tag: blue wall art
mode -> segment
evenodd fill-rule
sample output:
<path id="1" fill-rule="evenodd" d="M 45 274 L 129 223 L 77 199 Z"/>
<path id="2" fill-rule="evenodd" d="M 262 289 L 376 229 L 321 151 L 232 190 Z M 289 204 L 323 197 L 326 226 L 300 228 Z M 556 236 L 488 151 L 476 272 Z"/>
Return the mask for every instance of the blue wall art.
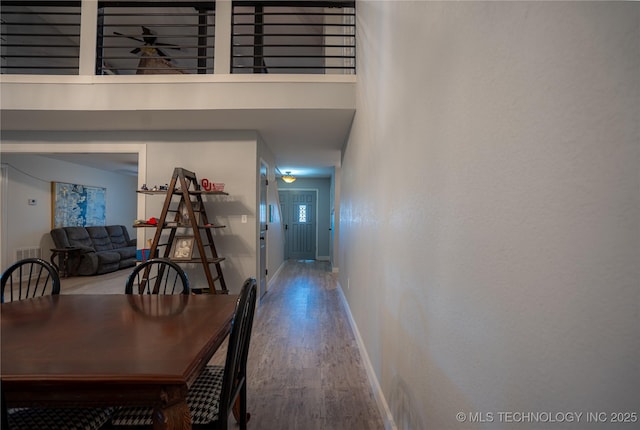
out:
<path id="1" fill-rule="evenodd" d="M 59 182 L 52 182 L 52 206 L 53 210 L 52 217 L 53 228 L 72 226 L 102 226 L 106 225 L 106 188 Z"/>

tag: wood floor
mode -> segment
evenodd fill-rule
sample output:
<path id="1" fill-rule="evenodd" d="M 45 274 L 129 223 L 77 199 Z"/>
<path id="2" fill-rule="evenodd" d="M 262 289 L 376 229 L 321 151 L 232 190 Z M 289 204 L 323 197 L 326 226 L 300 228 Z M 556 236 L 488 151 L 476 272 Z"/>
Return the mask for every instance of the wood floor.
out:
<path id="1" fill-rule="evenodd" d="M 335 278 L 326 262 L 290 260 L 284 265 L 267 294 L 263 297 L 255 317 L 248 366 L 248 407 L 251 415 L 248 430 L 377 430 L 385 428 L 377 408 L 346 313 L 342 306 Z M 92 278 L 92 286 L 86 286 L 87 277 L 62 279 L 62 294 L 102 293 L 107 294 L 123 294 L 127 270 Z M 224 347 L 214 357 L 212 362 L 223 363 L 225 351 Z M 232 419 L 229 429 L 239 428 Z"/>

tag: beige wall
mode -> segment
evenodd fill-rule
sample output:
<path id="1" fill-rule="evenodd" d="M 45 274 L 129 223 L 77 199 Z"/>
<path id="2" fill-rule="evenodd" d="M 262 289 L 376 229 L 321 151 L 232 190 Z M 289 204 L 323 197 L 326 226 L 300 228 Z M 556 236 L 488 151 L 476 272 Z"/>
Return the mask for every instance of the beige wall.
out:
<path id="1" fill-rule="evenodd" d="M 364 1 L 358 2 L 358 62 L 357 113 L 341 168 L 340 281 L 397 429 L 516 428 L 513 424 L 501 422 L 498 412 L 557 412 L 638 411 L 640 299 L 640 138 L 638 124 L 640 108 L 640 4 L 633 2 L 394 2 Z M 494 422 L 463 426 L 455 417 L 460 412 L 490 414 Z M 581 420 L 561 428 L 587 428 L 585 415 Z M 521 424 L 518 428 L 557 428 L 548 424 Z"/>
<path id="2" fill-rule="evenodd" d="M 168 183 L 175 167 L 181 167 L 194 172 L 199 180 L 206 178 L 213 182 L 223 182 L 228 196 L 208 196 L 205 203 L 209 220 L 227 226 L 223 229 L 216 229 L 213 234 L 218 254 L 226 259 L 222 264 L 225 280 L 230 291 L 238 293 L 244 279 L 249 276 L 256 277 L 256 190 L 257 172 L 255 168 L 257 149 L 257 136 L 255 132 L 179 132 L 150 133 L 151 140 L 147 145 L 147 184 L 161 184 Z M 207 285 L 202 271 L 193 263 L 186 266 L 192 286 Z M 146 217 L 159 216 L 164 200 L 146 197 Z M 247 215 L 247 223 L 241 223 L 242 215 Z"/>

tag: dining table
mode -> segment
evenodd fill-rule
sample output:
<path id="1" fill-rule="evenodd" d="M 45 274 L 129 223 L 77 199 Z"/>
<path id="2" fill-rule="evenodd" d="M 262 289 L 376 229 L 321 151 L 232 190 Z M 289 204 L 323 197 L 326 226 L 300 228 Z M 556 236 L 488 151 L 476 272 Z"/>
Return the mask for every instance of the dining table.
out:
<path id="1" fill-rule="evenodd" d="M 85 407 L 150 406 L 154 408 L 153 421 L 154 429 L 191 429 L 191 420 L 186 398 L 189 387 L 225 340 L 230 330 L 238 296 L 209 294 L 181 295 L 70 294 L 48 296 L 7 303 L 0 305 L 1 330 L 0 375 L 3 400 L 7 407 Z"/>

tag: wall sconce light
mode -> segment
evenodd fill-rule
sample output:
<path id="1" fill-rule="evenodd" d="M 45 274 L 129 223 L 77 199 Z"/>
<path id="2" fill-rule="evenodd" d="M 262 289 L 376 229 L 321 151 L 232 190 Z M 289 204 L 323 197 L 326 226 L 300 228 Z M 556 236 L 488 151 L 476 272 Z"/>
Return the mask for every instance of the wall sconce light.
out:
<path id="1" fill-rule="evenodd" d="M 292 176 L 290 171 L 287 171 L 286 174 L 281 177 L 284 182 L 288 183 L 292 183 L 297 179 L 293 176 Z"/>

